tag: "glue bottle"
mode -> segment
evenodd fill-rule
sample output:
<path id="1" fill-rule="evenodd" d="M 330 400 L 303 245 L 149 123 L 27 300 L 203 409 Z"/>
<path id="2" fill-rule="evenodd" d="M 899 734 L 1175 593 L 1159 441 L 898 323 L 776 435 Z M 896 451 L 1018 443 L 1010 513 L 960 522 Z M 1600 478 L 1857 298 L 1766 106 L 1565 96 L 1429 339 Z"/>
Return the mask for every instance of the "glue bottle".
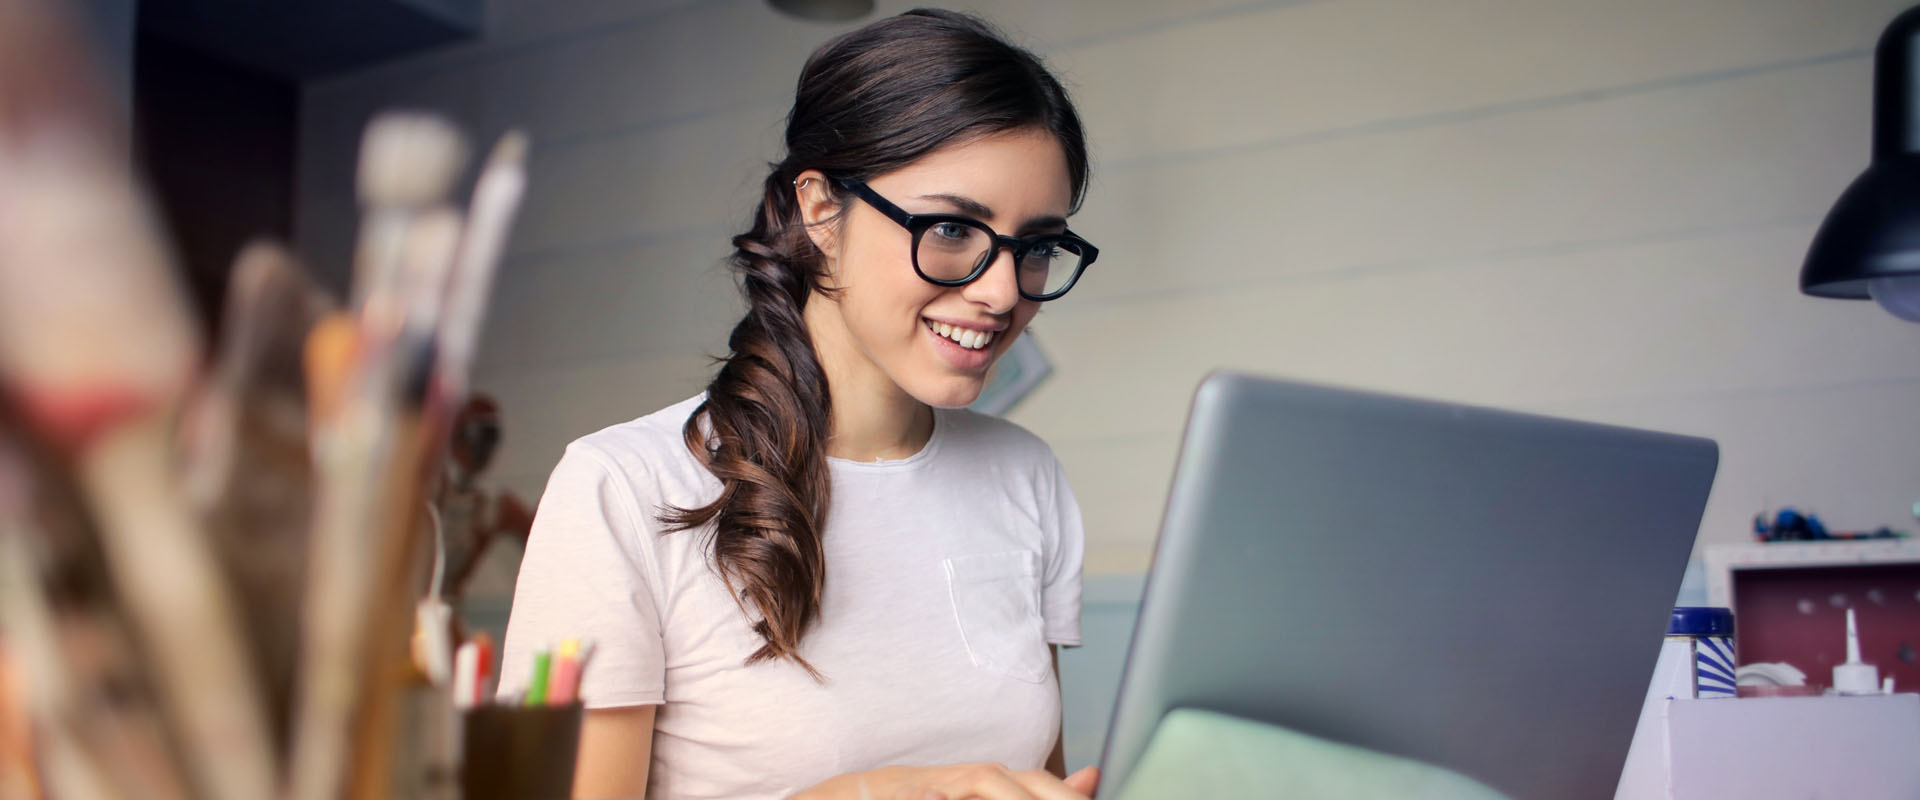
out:
<path id="1" fill-rule="evenodd" d="M 1876 666 L 1861 662 L 1855 609 L 1848 607 L 1847 612 L 1847 625 L 1846 638 L 1847 662 L 1832 667 L 1832 691 L 1841 695 L 1868 695 L 1881 694 L 1883 690 Z"/>

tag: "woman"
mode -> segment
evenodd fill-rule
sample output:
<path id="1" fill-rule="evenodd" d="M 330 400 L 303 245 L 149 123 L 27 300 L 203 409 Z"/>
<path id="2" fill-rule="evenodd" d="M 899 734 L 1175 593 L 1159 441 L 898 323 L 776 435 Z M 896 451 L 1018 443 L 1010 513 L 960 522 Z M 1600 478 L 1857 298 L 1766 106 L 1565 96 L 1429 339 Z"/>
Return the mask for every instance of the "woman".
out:
<path id="1" fill-rule="evenodd" d="M 570 635 L 598 644 L 581 690 L 587 706 L 575 784 L 576 795 L 675 798 L 1073 798 L 1092 793 L 1091 769 L 1061 781 L 1059 689 L 1048 646 L 1078 644 L 1082 532 L 1078 509 L 1059 465 L 1043 442 L 1012 424 L 964 411 L 982 390 L 988 372 L 1045 302 L 1066 293 L 1097 251 L 1065 228 L 1087 185 L 1088 157 L 1079 119 L 1060 85 L 1031 54 L 1007 44 L 976 19 L 944 11 L 915 11 L 870 25 L 825 44 L 803 67 L 785 138 L 789 153 L 767 176 L 763 203 L 732 255 L 749 307 L 730 337 L 731 352 L 704 395 L 574 441 L 554 471 L 535 520 L 506 639 L 503 691 L 523 688 L 531 652 Z"/>

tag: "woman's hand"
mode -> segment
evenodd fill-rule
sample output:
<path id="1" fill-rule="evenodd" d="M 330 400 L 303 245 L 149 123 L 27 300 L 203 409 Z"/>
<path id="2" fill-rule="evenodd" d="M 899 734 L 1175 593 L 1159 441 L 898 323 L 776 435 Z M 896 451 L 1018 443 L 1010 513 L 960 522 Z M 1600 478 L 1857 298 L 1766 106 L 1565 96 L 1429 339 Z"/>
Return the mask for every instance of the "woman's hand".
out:
<path id="1" fill-rule="evenodd" d="M 1099 777 L 1097 768 L 1086 767 L 1063 780 L 1042 770 L 1012 771 L 999 764 L 959 764 L 922 767 L 889 767 L 837 776 L 793 796 L 790 800 L 969 800 L 1086 800 L 1096 789 Z"/>

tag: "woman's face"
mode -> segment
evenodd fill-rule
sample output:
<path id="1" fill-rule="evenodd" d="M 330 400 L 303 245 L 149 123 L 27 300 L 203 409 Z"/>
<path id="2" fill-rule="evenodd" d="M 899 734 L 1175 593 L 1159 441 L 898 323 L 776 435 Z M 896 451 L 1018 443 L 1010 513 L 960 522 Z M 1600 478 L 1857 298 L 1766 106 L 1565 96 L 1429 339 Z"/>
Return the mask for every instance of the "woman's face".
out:
<path id="1" fill-rule="evenodd" d="M 816 295 L 809 302 L 808 322 L 831 381 L 849 380 L 885 390 L 887 382 L 920 402 L 939 407 L 962 407 L 974 401 L 984 387 L 988 369 L 1007 349 L 1036 314 L 1039 303 L 1019 296 L 1011 250 L 1001 249 L 980 279 L 961 287 L 942 287 L 922 280 L 913 268 L 910 232 L 868 204 L 843 190 L 844 208 L 828 197 L 819 172 L 801 174 L 799 196 L 803 213 L 810 222 L 825 219 L 845 208 L 838 222 L 809 227 L 815 242 L 828 257 L 828 286 L 841 289 L 835 296 Z M 941 149 L 908 166 L 867 181 L 873 191 L 910 213 L 960 214 L 980 220 L 1002 235 L 1020 237 L 1063 231 L 1073 196 L 1064 153 L 1056 138 L 1043 131 L 1023 130 L 993 135 Z"/>

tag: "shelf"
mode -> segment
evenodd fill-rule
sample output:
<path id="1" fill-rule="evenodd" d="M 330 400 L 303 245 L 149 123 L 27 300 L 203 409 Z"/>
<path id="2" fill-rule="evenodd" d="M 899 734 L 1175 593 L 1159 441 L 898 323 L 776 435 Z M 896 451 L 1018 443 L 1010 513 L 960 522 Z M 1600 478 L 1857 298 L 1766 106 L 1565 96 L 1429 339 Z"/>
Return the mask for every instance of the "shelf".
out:
<path id="1" fill-rule="evenodd" d="M 1920 563 L 1920 539 L 1880 539 L 1876 540 L 1761 543 L 1708 546 L 1704 553 L 1708 598 L 1711 605 L 1732 607 L 1732 574 L 1734 570 L 1767 569 Z"/>

